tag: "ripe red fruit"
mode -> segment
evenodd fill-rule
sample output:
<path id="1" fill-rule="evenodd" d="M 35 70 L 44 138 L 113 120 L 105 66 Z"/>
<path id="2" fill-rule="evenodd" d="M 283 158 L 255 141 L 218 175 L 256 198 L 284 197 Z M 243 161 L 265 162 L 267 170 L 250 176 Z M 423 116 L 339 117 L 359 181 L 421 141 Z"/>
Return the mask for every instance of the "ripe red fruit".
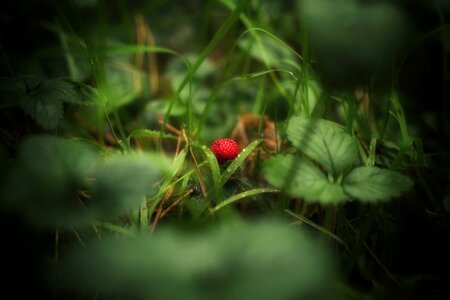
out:
<path id="1" fill-rule="evenodd" d="M 234 140 L 225 138 L 215 140 L 211 145 L 210 148 L 211 150 L 215 155 L 219 163 L 221 164 L 229 160 L 233 160 L 234 159 L 238 156 L 239 152 L 239 146 Z"/>

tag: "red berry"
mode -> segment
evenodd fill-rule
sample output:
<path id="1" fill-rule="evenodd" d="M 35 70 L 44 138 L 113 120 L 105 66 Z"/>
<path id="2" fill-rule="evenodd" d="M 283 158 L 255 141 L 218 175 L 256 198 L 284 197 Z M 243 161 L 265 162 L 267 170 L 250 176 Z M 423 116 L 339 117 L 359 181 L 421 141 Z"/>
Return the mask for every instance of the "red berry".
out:
<path id="1" fill-rule="evenodd" d="M 231 139 L 223 138 L 221 139 L 216 140 L 211 144 L 210 148 L 211 150 L 215 155 L 219 163 L 221 164 L 229 160 L 233 160 L 234 159 L 238 156 L 239 152 L 239 147 L 237 143 L 233 140 Z"/>

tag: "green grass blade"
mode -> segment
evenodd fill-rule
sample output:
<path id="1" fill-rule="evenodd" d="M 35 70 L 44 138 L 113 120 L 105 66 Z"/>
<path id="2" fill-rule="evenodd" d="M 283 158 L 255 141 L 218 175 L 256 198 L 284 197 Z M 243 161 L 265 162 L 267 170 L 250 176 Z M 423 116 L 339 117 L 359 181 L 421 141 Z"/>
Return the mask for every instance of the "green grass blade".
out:
<path id="1" fill-rule="evenodd" d="M 397 85 L 398 84 L 400 72 L 402 69 L 405 63 L 409 57 L 417 48 L 418 47 L 428 39 L 432 37 L 437 34 L 447 30 L 450 29 L 450 24 L 446 24 L 434 29 L 423 36 L 419 39 L 410 47 L 406 53 L 402 58 L 394 74 L 394 82 L 393 86 Z"/>
<path id="2" fill-rule="evenodd" d="M 391 111 L 391 113 L 395 118 L 397 121 L 399 125 L 404 144 L 408 144 L 411 140 L 408 129 L 406 119 L 403 108 L 398 97 L 398 93 L 393 93 L 390 98 L 390 102 L 392 105 L 393 111 Z"/>
<path id="3" fill-rule="evenodd" d="M 369 155 L 366 164 L 366 166 L 375 166 L 376 157 L 376 153 L 377 139 L 376 137 L 372 137 L 371 139 L 369 151 Z"/>
<path id="4" fill-rule="evenodd" d="M 301 61 L 303 60 L 302 56 L 286 43 L 282 40 L 270 32 L 264 29 L 256 27 L 253 27 L 248 29 L 242 33 L 240 38 L 247 34 L 248 33 L 250 33 L 254 31 L 258 31 L 263 33 L 270 37 L 272 39 L 281 46 L 288 50 L 289 51 L 293 54 Z M 224 3 L 226 3 L 225 0 Z"/>
<path id="5" fill-rule="evenodd" d="M 178 155 L 175 159 L 172 168 L 171 172 L 168 174 L 159 191 L 152 199 L 151 201 L 152 203 L 150 208 L 148 211 L 148 216 L 152 216 L 154 211 L 166 193 L 169 188 L 173 183 L 174 179 L 182 167 L 185 160 L 186 154 L 186 149 L 183 149 Z"/>
<path id="6" fill-rule="evenodd" d="M 83 248 L 87 248 L 86 247 L 85 243 L 78 232 L 74 226 L 71 226 L 72 231 L 78 241 Z"/>
<path id="7" fill-rule="evenodd" d="M 197 133 L 196 131 L 197 136 L 200 136 L 210 110 L 215 100 L 222 90 L 230 84 L 237 81 L 249 80 L 263 76 L 267 75 L 272 76 L 274 72 L 284 73 L 290 75 L 294 80 L 298 80 L 293 73 L 288 70 L 282 69 L 269 69 L 267 70 L 244 74 L 243 75 L 234 77 L 224 82 L 214 89 L 207 100 L 206 104 L 199 122 L 197 126 Z"/>
<path id="8" fill-rule="evenodd" d="M 127 229 L 123 226 L 121 226 L 111 223 L 107 222 L 95 221 L 94 224 L 95 226 L 106 229 L 113 232 L 119 233 L 126 236 L 132 237 L 136 237 L 137 235 L 131 231 Z"/>
<path id="9" fill-rule="evenodd" d="M 58 36 L 59 34 L 60 41 L 64 50 L 64 54 L 66 61 L 67 66 L 69 70 L 72 79 L 79 80 L 81 79 L 80 74 L 80 72 L 76 64 L 74 56 L 70 53 L 69 45 L 65 36 L 62 32 L 62 30 L 60 30 Z"/>
<path id="10" fill-rule="evenodd" d="M 160 134 L 160 132 L 158 131 L 146 129 L 137 129 L 130 133 L 128 137 L 127 138 L 127 143 L 128 149 L 131 149 L 131 139 L 135 137 L 137 137 L 158 138 Z M 164 138 L 172 139 L 177 140 L 178 138 L 177 136 L 170 134 L 164 134 L 163 137 Z"/>
<path id="11" fill-rule="evenodd" d="M 243 23 L 249 31 L 249 32 L 255 40 L 258 48 L 259 49 L 263 59 L 265 67 L 268 69 L 270 68 L 270 61 L 265 50 L 265 48 L 257 31 L 252 29 L 257 28 L 252 21 L 247 15 L 243 13 L 240 17 Z M 286 90 L 280 82 L 278 78 L 274 74 L 270 74 L 271 78 L 276 86 L 277 89 L 282 96 L 287 99 L 288 103 L 293 103 L 293 100 L 289 96 Z M 225 6 L 230 10 L 235 9 L 235 5 L 232 1 L 228 0 L 221 0 L 221 3 Z M 271 34 L 267 36 L 272 37 Z"/>
<path id="12" fill-rule="evenodd" d="M 170 115 L 170 113 L 176 101 L 185 87 L 188 82 L 192 79 L 193 75 L 198 69 L 204 61 L 210 55 L 213 50 L 222 39 L 232 26 L 238 19 L 242 12 L 249 2 L 249 0 L 241 0 L 232 13 L 219 29 L 213 38 L 206 47 L 201 53 L 195 62 L 192 67 L 185 76 L 178 88 L 175 92 L 170 101 L 169 106 L 165 114 L 162 126 L 160 139 L 158 143 L 161 143 L 163 134 Z"/>
<path id="13" fill-rule="evenodd" d="M 140 206 L 140 229 L 143 233 L 147 231 L 149 224 L 148 211 L 147 204 L 147 200 L 144 194 L 142 197 L 142 200 Z"/>
<path id="14" fill-rule="evenodd" d="M 322 233 L 323 234 L 335 240 L 343 246 L 344 246 L 349 253 L 351 253 L 350 249 L 346 243 L 339 237 L 328 230 L 303 216 L 286 209 L 285 212 L 297 219 L 298 219 L 316 229 Z"/>
<path id="15" fill-rule="evenodd" d="M 214 207 L 213 211 L 216 212 L 222 208 L 231 204 L 241 199 L 258 194 L 265 193 L 275 193 L 279 192 L 279 190 L 270 188 L 256 188 L 258 189 L 254 189 L 240 193 L 229 198 L 225 200 L 219 204 L 215 207 Z"/>
<path id="16" fill-rule="evenodd" d="M 220 185 L 223 186 L 228 180 L 233 173 L 242 165 L 244 161 L 260 143 L 261 143 L 262 139 L 258 139 L 254 141 L 244 149 L 241 152 L 237 157 L 236 159 L 231 162 L 231 163 L 223 173 L 221 176 L 220 181 Z"/>
<path id="17" fill-rule="evenodd" d="M 220 185 L 221 179 L 221 175 L 219 166 L 217 160 L 215 156 L 209 148 L 203 145 L 204 146 L 198 146 L 200 145 L 193 144 L 193 146 L 201 150 L 205 155 L 210 166 L 211 170 L 214 187 L 214 191 L 216 198 L 216 202 L 220 202 L 223 198 L 223 192 L 221 184 Z"/>
<path id="18" fill-rule="evenodd" d="M 189 64 L 180 53 L 177 52 L 168 48 L 157 46 L 143 45 L 123 44 L 125 45 L 112 46 L 104 49 L 102 54 L 109 55 L 122 55 L 127 54 L 148 53 L 152 53 L 150 52 L 159 53 L 170 54 L 178 57 L 184 61 L 188 66 Z"/>

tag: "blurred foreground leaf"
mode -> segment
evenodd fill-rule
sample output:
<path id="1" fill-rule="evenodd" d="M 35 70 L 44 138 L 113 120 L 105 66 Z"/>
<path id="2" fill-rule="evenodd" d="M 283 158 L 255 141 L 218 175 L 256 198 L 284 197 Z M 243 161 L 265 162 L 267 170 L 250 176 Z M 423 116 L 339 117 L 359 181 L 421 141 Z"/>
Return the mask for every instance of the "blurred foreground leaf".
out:
<path id="1" fill-rule="evenodd" d="M 390 71 L 389 66 L 402 44 L 406 26 L 405 18 L 394 6 L 384 2 L 380 3 L 365 1 L 343 1 L 323 0 L 307 1 L 300 1 L 300 16 L 303 27 L 307 29 L 307 36 L 312 52 L 312 56 L 317 63 L 315 67 L 325 82 L 334 86 L 348 86 L 352 87 L 356 84 L 367 83 L 373 75 L 385 70 Z"/>
<path id="2" fill-rule="evenodd" d="M 106 163 L 102 163 L 97 154 L 86 145 L 69 140 L 50 136 L 42 136 L 28 138 L 21 146 L 16 164 L 5 178 L 1 191 L 3 209 L 17 211 L 26 217 L 32 224 L 47 226 L 75 226 L 88 224 L 95 217 L 114 216 L 127 210 L 138 206 L 139 201 L 143 195 L 151 195 L 155 190 L 155 184 L 162 176 L 168 165 L 162 157 L 154 155 L 130 155 L 126 157 L 115 157 Z"/>
<path id="3" fill-rule="evenodd" d="M 139 299 L 299 299 L 336 299 L 335 281 L 336 279 L 332 262 L 328 254 L 316 243 L 297 232 L 279 223 L 266 221 L 249 224 L 236 224 L 230 227 L 224 226 L 200 233 L 189 233 L 172 230 L 163 230 L 150 237 L 143 237 L 139 239 L 105 240 L 91 245 L 85 250 L 75 252 L 59 265 L 54 274 L 54 282 L 58 288 L 74 288 L 80 291 L 90 290 L 109 294 L 135 297 Z"/>
<path id="4" fill-rule="evenodd" d="M 100 215 L 113 215 L 124 212 L 129 209 L 135 209 L 138 207 L 143 195 L 153 195 L 155 191 L 155 184 L 161 179 L 169 164 L 161 157 L 154 155 L 141 155 L 135 154 L 124 157 L 116 157 L 99 168 L 95 174 L 95 181 L 92 192 L 92 202 L 97 209 Z"/>
<path id="5" fill-rule="evenodd" d="M 77 224 L 85 222 L 88 216 L 80 204 L 78 197 L 78 191 L 84 189 L 88 186 L 88 176 L 92 175 L 99 162 L 97 154 L 86 146 L 76 142 L 49 136 L 40 136 L 27 139 L 21 146 L 16 165 L 7 178 L 2 193 L 2 208 L 17 210 L 34 223 L 49 226 L 73 224 Z"/>

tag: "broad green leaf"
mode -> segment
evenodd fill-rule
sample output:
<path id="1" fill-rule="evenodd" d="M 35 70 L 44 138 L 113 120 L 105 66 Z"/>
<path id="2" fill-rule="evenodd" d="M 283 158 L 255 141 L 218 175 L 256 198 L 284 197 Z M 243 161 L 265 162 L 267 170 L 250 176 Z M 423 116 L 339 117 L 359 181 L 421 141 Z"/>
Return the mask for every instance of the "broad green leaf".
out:
<path id="1" fill-rule="evenodd" d="M 393 197 L 397 197 L 412 187 L 413 183 L 411 179 L 399 173 L 388 170 L 375 167 L 358 167 L 351 171 L 345 178 L 343 182 L 343 185 L 345 192 L 353 197 L 366 202 L 373 202 L 377 201 L 388 200 Z"/>
<path id="2" fill-rule="evenodd" d="M 150 196 L 155 194 L 156 190 L 155 185 L 163 176 L 167 169 L 167 162 L 163 157 L 156 155 L 143 155 L 134 154 L 124 157 L 114 157 L 104 165 L 98 169 L 95 175 L 95 180 L 92 192 L 92 201 L 99 214 L 112 215 L 119 214 L 131 209 L 137 209 L 144 195 Z"/>
<path id="3" fill-rule="evenodd" d="M 63 116 L 63 103 L 66 102 L 79 105 L 83 105 L 92 104 L 96 91 L 92 88 L 82 83 L 68 79 L 62 78 L 47 80 L 33 76 L 23 76 L 15 79 L 9 78 L 2 79 L 0 83 L 0 91 L 5 97 L 2 106 L 18 105 L 32 118 L 40 125 L 47 130 L 54 130 Z"/>
<path id="4" fill-rule="evenodd" d="M 38 77 L 26 76 L 21 78 L 17 81 L 19 84 L 19 90 L 16 91 L 22 95 L 27 97 L 41 99 L 51 99 L 54 101 L 66 102 L 79 105 L 85 105 L 92 104 L 96 93 L 95 89 L 81 82 L 80 82 L 65 78 L 59 78 L 47 80 Z"/>
<path id="5" fill-rule="evenodd" d="M 345 193 L 341 185 L 336 183 L 332 183 L 327 181 L 322 182 L 317 184 L 317 189 L 314 195 L 311 195 L 310 198 L 315 200 L 315 202 L 319 202 L 323 204 L 334 203 L 340 203 L 349 198 Z M 308 200 L 308 198 L 305 199 Z"/>
<path id="6" fill-rule="evenodd" d="M 262 300 L 283 299 L 333 299 L 337 297 L 335 267 L 329 252 L 314 240 L 298 231 L 288 227 L 287 224 L 267 220 L 249 224 L 241 223 L 226 224 L 201 230 L 180 231 L 173 228 L 163 229 L 150 236 L 131 238 L 107 239 L 86 245 L 87 249 L 72 250 L 65 258 L 55 265 L 56 269 L 53 274 L 54 282 L 60 292 L 69 287 L 72 296 L 77 293 L 96 292 L 100 298 L 114 298 L 119 295 L 134 299 L 186 299 L 190 300 L 223 299 L 258 299 Z"/>
<path id="7" fill-rule="evenodd" d="M 70 79 L 62 78 L 45 81 L 40 87 L 39 91 L 42 97 L 49 97 L 62 100 L 61 101 L 78 105 L 90 105 L 94 104 L 94 100 L 96 96 L 96 89 L 93 88 L 81 82 L 75 81 Z"/>
<path id="8" fill-rule="evenodd" d="M 288 140 L 305 154 L 320 164 L 330 173 L 334 175 L 338 175 L 345 171 L 354 163 L 358 156 L 357 146 L 352 137 L 348 134 L 336 123 L 328 121 L 322 119 L 298 117 L 293 117 L 289 122 L 287 129 Z"/>
<path id="9" fill-rule="evenodd" d="M 56 129 L 59 123 L 63 116 L 63 102 L 57 99 L 48 97 L 42 97 L 38 94 L 21 98 L 21 106 L 25 113 L 35 120 L 39 125 L 48 130 Z"/>
<path id="10" fill-rule="evenodd" d="M 62 226 L 87 224 L 93 212 L 88 204 L 85 210 L 78 197 L 78 192 L 89 188 L 92 176 L 100 162 L 98 156 L 86 145 L 65 139 L 48 136 L 30 137 L 21 145 L 16 165 L 9 174 L 2 190 L 2 203 L 5 208 L 17 211 L 32 223 L 37 225 L 54 227 L 56 225 Z"/>
<path id="11" fill-rule="evenodd" d="M 326 175 L 311 162 L 292 155 L 278 155 L 268 159 L 264 164 L 264 172 L 265 176 L 270 183 L 289 194 L 293 196 L 302 197 L 307 201 L 311 202 L 330 203 L 337 203 L 341 202 L 347 198 L 340 185 L 329 181 Z"/>

